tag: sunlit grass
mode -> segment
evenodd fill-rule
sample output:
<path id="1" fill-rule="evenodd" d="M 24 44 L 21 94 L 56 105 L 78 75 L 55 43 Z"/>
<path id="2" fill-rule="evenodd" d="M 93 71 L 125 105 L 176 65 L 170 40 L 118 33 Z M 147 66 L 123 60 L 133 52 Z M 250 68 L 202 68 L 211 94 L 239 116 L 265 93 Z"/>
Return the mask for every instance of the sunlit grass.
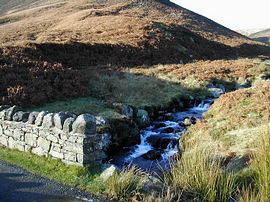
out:
<path id="1" fill-rule="evenodd" d="M 201 200 L 208 201 L 227 201 L 234 191 L 234 175 L 225 171 L 221 167 L 221 163 L 217 160 L 212 158 L 212 154 L 207 150 L 202 151 L 198 150 L 191 153 L 184 153 L 181 159 L 173 167 L 170 173 L 165 176 L 165 181 L 170 185 L 181 188 L 185 190 L 194 192 L 198 194 Z"/>
<path id="2" fill-rule="evenodd" d="M 140 170 L 134 167 L 129 168 L 125 169 L 118 173 L 117 172 L 115 173 L 107 180 L 106 185 L 106 191 L 113 199 L 127 201 L 133 196 L 140 193 L 146 180 L 146 177 L 144 173 Z"/>

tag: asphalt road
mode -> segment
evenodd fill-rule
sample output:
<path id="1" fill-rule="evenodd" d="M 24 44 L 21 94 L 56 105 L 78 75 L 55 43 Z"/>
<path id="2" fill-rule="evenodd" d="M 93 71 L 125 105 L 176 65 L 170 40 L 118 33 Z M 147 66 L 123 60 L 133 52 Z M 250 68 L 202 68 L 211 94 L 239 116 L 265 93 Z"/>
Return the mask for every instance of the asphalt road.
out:
<path id="1" fill-rule="evenodd" d="M 30 173 L 22 169 L 4 162 L 0 160 L 0 202 L 40 202 L 38 201 L 45 202 L 82 202 L 80 201 L 96 202 L 105 201 L 87 194 L 80 190 L 73 188 L 65 186 L 50 180 Z"/>

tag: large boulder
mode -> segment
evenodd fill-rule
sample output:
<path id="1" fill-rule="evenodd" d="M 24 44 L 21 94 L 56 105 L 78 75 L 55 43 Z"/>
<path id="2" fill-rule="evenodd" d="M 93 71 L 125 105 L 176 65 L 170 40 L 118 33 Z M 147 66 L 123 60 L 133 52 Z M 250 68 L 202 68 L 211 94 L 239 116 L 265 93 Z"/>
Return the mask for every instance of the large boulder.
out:
<path id="1" fill-rule="evenodd" d="M 178 139 L 169 134 L 162 134 L 158 135 L 153 135 L 149 137 L 146 139 L 149 144 L 151 144 L 151 146 L 157 149 L 163 149 L 163 150 L 167 149 L 167 148 L 170 143 L 173 147 L 174 146 L 178 143 Z"/>
<path id="2" fill-rule="evenodd" d="M 142 109 L 139 109 L 136 115 L 136 120 L 138 124 L 139 127 L 145 127 L 149 125 L 150 124 L 150 120 L 149 115 L 147 111 Z"/>
<path id="3" fill-rule="evenodd" d="M 161 156 L 160 152 L 153 150 L 151 150 L 141 156 L 144 157 L 142 158 L 149 160 L 157 160 L 161 158 Z"/>
<path id="4" fill-rule="evenodd" d="M 118 120 L 111 120 L 112 126 L 111 133 L 112 131 L 112 146 L 114 150 L 115 148 L 116 147 L 125 147 L 134 145 L 140 143 L 140 131 L 137 125 L 134 121 L 130 120 L 116 119 Z"/>
<path id="5" fill-rule="evenodd" d="M 96 120 L 95 116 L 88 114 L 83 114 L 79 116 L 78 116 L 74 122 L 72 126 L 73 132 L 74 133 L 78 133 L 88 135 L 92 135 L 96 133 Z"/>
<path id="6" fill-rule="evenodd" d="M 225 91 L 221 88 L 214 87 L 212 88 L 208 88 L 208 91 L 211 93 L 212 97 L 217 98 L 221 96 L 221 95 L 225 93 Z"/>
<path id="7" fill-rule="evenodd" d="M 126 117 L 130 119 L 133 118 L 135 113 L 134 112 L 134 108 L 131 106 L 121 103 L 113 103 L 112 105 L 115 110 L 121 114 L 125 115 Z"/>
<path id="8" fill-rule="evenodd" d="M 117 170 L 116 166 L 112 165 L 107 165 L 103 172 L 101 173 L 100 177 L 103 182 L 105 182 L 111 177 L 118 172 L 118 168 Z"/>

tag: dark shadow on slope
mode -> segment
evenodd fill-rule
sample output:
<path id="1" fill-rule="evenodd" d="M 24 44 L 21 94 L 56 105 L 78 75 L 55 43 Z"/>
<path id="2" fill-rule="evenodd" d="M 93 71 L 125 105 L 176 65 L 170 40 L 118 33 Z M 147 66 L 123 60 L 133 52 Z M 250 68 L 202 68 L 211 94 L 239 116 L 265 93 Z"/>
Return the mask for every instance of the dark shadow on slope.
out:
<path id="1" fill-rule="evenodd" d="M 36 44 L 31 44 L 29 48 L 24 49 L 23 52 L 26 56 L 34 60 L 39 60 L 41 59 L 53 63 L 60 63 L 65 66 L 79 69 L 93 66 L 120 67 L 132 67 L 142 65 L 149 66 L 159 64 L 176 64 L 184 62 L 185 63 L 200 59 L 206 60 L 227 59 L 233 59 L 239 57 L 251 57 L 259 55 L 265 55 L 270 54 L 270 47 L 265 45 L 255 45 L 245 44 L 235 48 L 216 42 L 208 40 L 178 25 L 168 25 L 161 23 L 155 22 L 147 27 L 146 26 L 147 34 L 141 42 L 139 42 L 138 47 L 122 44 L 89 44 L 74 42 L 63 44 L 52 43 Z"/>

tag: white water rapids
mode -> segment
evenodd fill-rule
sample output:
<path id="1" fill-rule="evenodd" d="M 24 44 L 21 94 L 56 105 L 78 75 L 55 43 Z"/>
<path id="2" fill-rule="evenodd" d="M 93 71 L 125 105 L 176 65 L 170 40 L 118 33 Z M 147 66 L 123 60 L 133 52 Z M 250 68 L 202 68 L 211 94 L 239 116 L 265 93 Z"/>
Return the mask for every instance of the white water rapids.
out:
<path id="1" fill-rule="evenodd" d="M 196 105 L 191 108 L 187 109 L 187 111 L 172 113 L 169 120 L 158 120 L 153 122 L 148 128 L 142 129 L 140 134 L 141 138 L 141 143 L 132 147 L 128 148 L 128 152 L 118 155 L 115 159 L 115 164 L 121 167 L 125 165 L 135 165 L 143 169 L 148 170 L 155 170 L 157 165 L 160 167 L 164 168 L 168 167 L 168 162 L 169 158 L 178 153 L 178 142 L 182 135 L 187 128 L 181 124 L 187 117 L 196 120 L 202 118 L 204 112 L 206 112 L 211 104 L 213 103 L 213 99 L 207 99 Z M 161 154 L 161 158 L 157 160 L 146 160 L 141 156 L 152 150 L 155 150 Z M 165 139 L 165 144 L 160 141 L 161 138 Z"/>

